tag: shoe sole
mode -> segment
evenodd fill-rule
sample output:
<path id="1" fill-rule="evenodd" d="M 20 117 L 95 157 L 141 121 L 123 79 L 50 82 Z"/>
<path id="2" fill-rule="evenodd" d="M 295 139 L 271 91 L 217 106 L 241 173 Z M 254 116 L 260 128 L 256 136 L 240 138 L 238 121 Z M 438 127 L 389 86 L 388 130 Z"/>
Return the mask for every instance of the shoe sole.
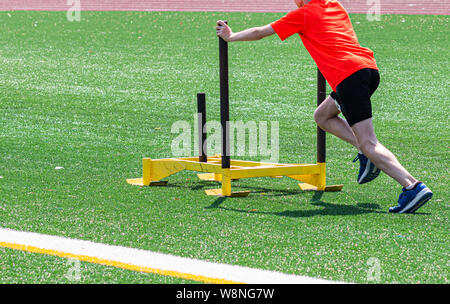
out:
<path id="1" fill-rule="evenodd" d="M 402 210 L 397 213 L 413 213 L 417 210 L 432 198 L 432 192 L 427 188 L 425 188 L 417 195 L 415 199 L 414 199 Z"/>
<path id="2" fill-rule="evenodd" d="M 429 194 L 424 197 L 413 207 L 406 212 L 404 213 L 414 213 L 416 211 L 425 204 L 432 198 L 432 194 L 430 191 Z"/>
<path id="3" fill-rule="evenodd" d="M 380 173 L 380 169 L 379 169 L 368 160 L 365 170 L 361 177 L 359 178 L 358 183 L 361 184 L 367 183 L 375 179 Z M 371 165 L 373 165 L 373 169 L 371 171 L 370 169 Z"/>

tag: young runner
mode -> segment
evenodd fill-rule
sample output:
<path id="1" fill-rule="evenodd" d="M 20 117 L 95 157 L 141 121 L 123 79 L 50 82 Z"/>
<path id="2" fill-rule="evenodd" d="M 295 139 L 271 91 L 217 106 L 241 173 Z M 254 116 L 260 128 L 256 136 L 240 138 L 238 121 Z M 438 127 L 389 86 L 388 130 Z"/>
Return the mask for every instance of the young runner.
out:
<path id="1" fill-rule="evenodd" d="M 416 179 L 402 166 L 394 155 L 378 141 L 374 131 L 372 119 L 371 97 L 378 87 L 380 80 L 378 69 L 373 53 L 370 49 L 360 46 L 347 12 L 337 0 L 294 0 L 298 8 L 273 23 L 264 26 L 251 28 L 236 33 L 222 20 L 217 21 L 216 34 L 227 42 L 259 40 L 276 33 L 280 39 L 284 40 L 294 34 L 299 34 L 304 45 L 331 87 L 333 91 L 315 111 L 314 118 L 317 124 L 324 130 L 348 142 L 358 149 L 358 154 L 354 161 L 360 160 L 360 166 L 357 182 L 363 184 L 373 180 L 378 176 L 381 170 L 394 179 L 403 186 L 397 205 L 388 210 L 395 213 L 413 213 L 431 199 L 432 193 L 426 185 Z M 341 111 L 345 119 L 338 117 Z"/>

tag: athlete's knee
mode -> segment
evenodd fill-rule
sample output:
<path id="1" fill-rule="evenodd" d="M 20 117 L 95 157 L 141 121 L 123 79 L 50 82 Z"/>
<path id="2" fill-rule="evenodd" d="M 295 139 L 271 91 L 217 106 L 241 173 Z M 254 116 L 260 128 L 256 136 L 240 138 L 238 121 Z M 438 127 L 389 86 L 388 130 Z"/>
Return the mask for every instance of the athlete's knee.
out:
<path id="1" fill-rule="evenodd" d="M 372 154 L 375 150 L 378 143 L 378 140 L 375 138 L 364 138 L 362 139 L 358 139 L 361 151 L 366 155 L 368 155 Z"/>
<path id="2" fill-rule="evenodd" d="M 325 99 L 321 105 L 317 107 L 314 113 L 314 119 L 319 126 L 321 126 L 325 125 L 328 120 L 337 117 L 337 114 L 338 116 L 340 112 L 339 110 L 336 106 L 334 99 L 330 96 Z"/>
<path id="3" fill-rule="evenodd" d="M 325 122 L 328 118 L 326 115 L 325 110 L 319 107 L 314 111 L 314 119 L 318 126 L 323 126 Z"/>

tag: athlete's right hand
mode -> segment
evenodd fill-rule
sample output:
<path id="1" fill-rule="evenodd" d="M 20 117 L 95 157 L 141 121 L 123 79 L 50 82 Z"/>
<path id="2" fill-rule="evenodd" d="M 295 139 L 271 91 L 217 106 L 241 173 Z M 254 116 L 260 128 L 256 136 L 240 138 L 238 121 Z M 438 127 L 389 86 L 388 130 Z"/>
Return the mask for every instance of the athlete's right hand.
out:
<path id="1" fill-rule="evenodd" d="M 232 30 L 231 29 L 223 20 L 218 20 L 216 26 L 216 34 L 223 39 L 228 42 L 231 41 Z"/>

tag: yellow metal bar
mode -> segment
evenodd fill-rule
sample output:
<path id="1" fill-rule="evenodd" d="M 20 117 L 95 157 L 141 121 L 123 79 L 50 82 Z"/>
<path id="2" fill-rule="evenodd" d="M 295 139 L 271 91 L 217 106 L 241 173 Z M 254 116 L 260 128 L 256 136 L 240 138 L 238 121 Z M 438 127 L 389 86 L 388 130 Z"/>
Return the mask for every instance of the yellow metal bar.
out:
<path id="1" fill-rule="evenodd" d="M 231 196 L 231 178 L 230 169 L 225 169 L 223 170 L 222 179 L 222 196 Z"/>
<path id="2" fill-rule="evenodd" d="M 303 165 L 292 165 L 278 166 L 256 167 L 235 169 L 231 169 L 231 178 L 234 179 L 261 177 L 283 176 L 296 175 L 311 175 L 320 173 L 319 167 L 315 164 L 311 164 L 309 165 L 305 164 Z"/>
<path id="3" fill-rule="evenodd" d="M 266 165 L 273 165 L 271 164 L 266 164 L 259 162 L 252 161 L 236 160 L 231 160 L 230 163 L 233 166 L 250 167 L 254 167 Z"/>
<path id="4" fill-rule="evenodd" d="M 203 173 L 201 174 L 197 174 L 198 178 L 202 180 L 209 181 L 214 181 L 219 182 L 223 179 L 222 178 L 221 174 L 213 173 Z"/>
<path id="5" fill-rule="evenodd" d="M 221 164 L 215 163 L 206 163 L 190 161 L 183 160 L 179 161 L 177 161 L 185 167 L 185 170 L 197 171 L 199 172 L 218 173 L 222 173 L 223 169 L 222 170 Z"/>
<path id="6" fill-rule="evenodd" d="M 158 181 L 164 178 L 184 170 L 186 169 L 184 165 L 180 162 L 173 159 L 157 159 L 151 161 L 150 179 L 153 183 L 153 181 Z"/>
<path id="7" fill-rule="evenodd" d="M 210 190 L 205 190 L 205 193 L 209 196 L 216 196 L 221 197 L 225 196 L 222 193 L 222 189 L 208 189 Z M 231 195 L 227 195 L 227 197 L 247 197 L 250 193 L 250 191 L 239 191 L 235 192 L 231 192 Z"/>
<path id="8" fill-rule="evenodd" d="M 288 176 L 300 181 L 304 182 L 303 184 L 299 184 L 300 188 L 304 191 L 319 191 L 332 192 L 341 191 L 344 185 L 326 185 L 326 163 L 317 163 L 320 170 L 320 174 L 309 176 Z"/>
<path id="9" fill-rule="evenodd" d="M 318 177 L 318 182 L 317 187 L 319 191 L 321 191 L 325 190 L 326 184 L 326 163 L 317 163 L 318 167 L 319 165 L 320 173 Z"/>
<path id="10" fill-rule="evenodd" d="M 192 161 L 199 162 L 199 158 L 197 157 L 181 157 L 179 158 L 169 158 L 167 159 L 176 160 L 181 160 Z M 208 157 L 208 162 L 212 161 L 216 161 L 220 160 L 219 158 L 215 157 Z"/>
<path id="11" fill-rule="evenodd" d="M 258 162 L 254 161 L 236 160 L 231 160 L 231 165 L 233 166 L 250 167 L 254 167 L 265 166 L 263 167 L 270 166 L 280 167 L 285 166 L 302 165 L 304 164 L 282 164 L 274 163 Z"/>
<path id="12" fill-rule="evenodd" d="M 150 158 L 144 158 L 143 161 L 143 185 L 146 186 L 150 185 L 151 181 L 152 181 L 151 177 L 152 169 L 151 167 L 152 163 L 152 159 Z"/>
<path id="13" fill-rule="evenodd" d="M 205 163 L 178 158 L 163 159 L 159 159 L 153 160 L 149 158 L 143 158 L 143 181 L 144 185 L 148 186 L 151 182 L 158 181 L 169 176 L 184 170 L 188 170 L 195 171 L 213 173 L 222 173 L 222 169 L 220 164 Z"/>
<path id="14" fill-rule="evenodd" d="M 316 165 L 318 170 L 315 174 L 311 174 L 303 175 L 301 174 L 287 176 L 290 178 L 297 180 L 315 187 L 319 190 L 323 190 L 325 188 L 326 184 L 326 163 L 317 163 Z"/>
<path id="15" fill-rule="evenodd" d="M 181 171 L 186 170 L 208 173 L 197 175 L 204 180 L 212 180 L 223 183 L 221 189 L 208 190 L 212 195 L 229 196 L 244 196 L 248 195 L 249 191 L 231 192 L 231 181 L 236 179 L 259 177 L 279 177 L 286 176 L 302 182 L 299 186 L 303 190 L 326 191 L 338 191 L 342 189 L 343 185 L 326 186 L 326 163 L 308 164 L 276 164 L 239 160 L 231 160 L 231 169 L 222 169 L 220 156 L 209 157 L 208 162 L 199 162 L 197 157 L 190 157 L 159 159 L 143 158 L 143 177 L 136 179 L 128 179 L 127 182 L 134 185 L 148 186 L 153 185 L 159 185 L 157 182 L 164 178 Z"/>

